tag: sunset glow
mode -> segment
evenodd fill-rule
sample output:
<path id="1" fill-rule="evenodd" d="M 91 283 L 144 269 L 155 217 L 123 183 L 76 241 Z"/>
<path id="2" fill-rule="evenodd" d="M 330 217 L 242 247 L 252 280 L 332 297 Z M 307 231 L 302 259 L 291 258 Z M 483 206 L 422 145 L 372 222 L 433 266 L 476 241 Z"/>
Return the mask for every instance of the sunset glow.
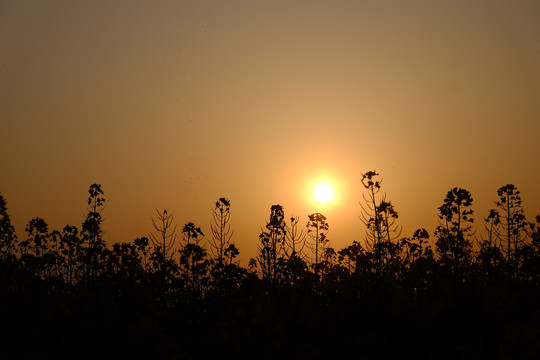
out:
<path id="1" fill-rule="evenodd" d="M 329 184 L 325 183 L 321 183 L 319 184 L 318 184 L 314 191 L 314 196 L 317 201 L 321 203 L 326 203 L 332 200 L 334 196 L 334 194 L 332 188 Z"/>
<path id="2" fill-rule="evenodd" d="M 153 231 L 151 220 L 157 207 L 174 215 L 179 227 L 192 221 L 210 235 L 209 217 L 216 200 L 223 196 L 231 200 L 231 224 L 243 264 L 257 256 L 257 240 L 272 204 L 283 205 L 286 217 L 298 216 L 305 227 L 310 213 L 321 211 L 329 220 L 333 246 L 337 249 L 365 236 L 365 226 L 359 219 L 365 189 L 360 181 L 362 173 L 374 169 L 381 174 L 383 191 L 397 210 L 404 237 L 423 226 L 433 234 L 441 195 L 454 186 L 466 188 L 474 195 L 478 227 L 493 204 L 497 188 L 510 182 L 522 191 L 528 219 L 540 210 L 540 167 L 535 166 L 540 149 L 537 135 L 540 131 L 539 2 L 491 0 L 434 2 L 374 1 L 293 1 L 260 2 L 230 1 L 81 2 L 5 1 L 0 12 L 0 151 L 5 154 L 0 175 L 0 192 L 8 201 L 8 211 L 19 238 L 26 239 L 26 223 L 37 216 L 45 219 L 51 230 L 62 230 L 66 224 L 80 226 L 86 206 L 86 191 L 91 183 L 101 183 L 108 200 L 104 215 L 105 242 L 130 242 Z M 327 183 L 331 190 L 314 190 L 321 183 Z"/>
<path id="3" fill-rule="evenodd" d="M 540 357 L 540 323 L 537 319 L 540 277 L 540 0 L 416 0 L 136 1 L 0 0 L 0 221 L 0 317 L 5 333 L 0 341 L 0 358 L 92 358 L 100 356 L 175 358 L 344 358 L 359 352 L 366 358 L 499 358 Z"/>

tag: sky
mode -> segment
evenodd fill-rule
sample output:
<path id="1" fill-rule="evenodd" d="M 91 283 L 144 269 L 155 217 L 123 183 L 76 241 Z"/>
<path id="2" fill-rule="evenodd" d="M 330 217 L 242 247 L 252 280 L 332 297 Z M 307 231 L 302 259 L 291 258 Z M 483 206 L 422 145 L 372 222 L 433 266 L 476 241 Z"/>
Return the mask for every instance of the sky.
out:
<path id="1" fill-rule="evenodd" d="M 375 169 L 383 178 L 382 191 L 397 209 L 403 237 L 424 226 L 432 234 L 438 220 L 437 211 L 448 189 L 462 186 L 473 195 L 477 234 L 481 234 L 482 219 L 495 204 L 497 188 L 512 182 L 521 192 L 526 215 L 531 219 L 540 212 L 540 139 L 540 1 L 477 0 L 231 1 L 121 1 L 0 0 L 0 194 L 7 200 L 8 212 L 20 238 L 25 238 L 24 226 L 31 218 L 43 217 L 52 229 L 81 224 L 87 211 L 88 187 L 99 182 L 105 193 L 104 236 L 107 243 L 129 242 L 152 231 L 151 219 L 159 208 L 173 214 L 179 227 L 191 220 L 210 236 L 211 211 L 217 198 L 231 199 L 231 223 L 243 266 L 256 254 L 258 237 L 275 203 L 284 206 L 286 217 L 299 216 L 303 227 L 310 213 L 320 212 L 328 217 L 330 245 L 338 250 L 365 236 L 361 220 L 362 173 Z M 332 185 L 336 198 L 326 204 L 316 203 L 311 192 L 320 180 Z"/>

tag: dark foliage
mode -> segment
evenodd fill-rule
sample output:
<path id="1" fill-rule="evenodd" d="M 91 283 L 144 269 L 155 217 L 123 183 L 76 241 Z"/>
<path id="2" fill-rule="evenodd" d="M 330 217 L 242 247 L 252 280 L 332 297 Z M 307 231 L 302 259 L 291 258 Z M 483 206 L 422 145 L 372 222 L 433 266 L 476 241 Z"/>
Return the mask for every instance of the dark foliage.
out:
<path id="1" fill-rule="evenodd" d="M 244 269 L 236 259 L 240 251 L 231 240 L 232 231 L 229 224 L 230 201 L 222 198 L 216 203 L 209 252 L 206 247 L 202 230 L 190 221 L 181 228 L 182 240 L 176 241 L 176 226 L 171 215 L 163 210 L 153 222 L 156 235 L 136 239 L 131 243 L 115 243 L 109 249 L 103 240 L 101 213 L 105 199 L 100 185 L 91 185 L 88 212 L 80 230 L 68 224 L 62 231 L 50 231 L 44 219 L 36 218 L 27 223 L 25 240 L 19 241 L 9 219 L 6 202 L 0 195 L 0 317 L 4 335 L 0 339 L 0 359 L 52 359 L 135 358 L 170 359 L 247 358 L 321 359 L 350 357 L 360 359 L 412 358 L 423 359 L 537 359 L 540 353 L 540 217 L 533 223 L 525 222 L 518 190 L 509 184 L 499 191 L 498 212 L 493 209 L 485 220 L 486 234 L 473 246 L 471 196 L 465 189 L 454 188 L 447 193 L 439 210 L 440 222 L 433 242 L 425 229 L 416 230 L 411 237 L 396 238 L 388 219 L 396 213 L 386 198 L 375 198 L 374 171 L 366 181 L 373 221 L 366 215 L 367 245 L 356 241 L 339 251 L 333 249 L 326 234 L 329 227 L 323 214 L 312 214 L 306 220 L 313 247 L 296 230 L 299 218 L 291 217 L 291 226 L 286 226 L 283 206 L 274 205 L 260 238 L 260 257 Z"/>

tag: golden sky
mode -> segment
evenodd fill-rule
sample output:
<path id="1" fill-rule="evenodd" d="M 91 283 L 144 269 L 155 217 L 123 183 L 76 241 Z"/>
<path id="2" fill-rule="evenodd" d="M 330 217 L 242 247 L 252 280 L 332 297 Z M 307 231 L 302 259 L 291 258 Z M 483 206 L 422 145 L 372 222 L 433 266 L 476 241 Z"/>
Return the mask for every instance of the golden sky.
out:
<path id="1" fill-rule="evenodd" d="M 540 2 L 491 0 L 249 1 L 8 1 L 0 0 L 0 191 L 8 202 L 9 212 L 20 237 L 24 237 L 24 226 L 32 217 L 43 217 L 53 230 L 83 222 L 88 186 L 100 182 L 106 194 L 105 237 L 109 243 L 129 241 L 149 233 L 156 207 L 173 213 L 179 226 L 192 220 L 209 236 L 212 204 L 222 195 L 231 199 L 232 225 L 243 260 L 255 256 L 258 237 L 273 204 L 283 204 L 287 216 L 297 215 L 305 225 L 307 215 L 319 210 L 329 218 L 331 243 L 337 250 L 364 236 L 360 219 L 361 173 L 375 169 L 384 177 L 383 188 L 399 213 L 404 237 L 423 226 L 432 232 L 437 222 L 437 209 L 449 188 L 462 187 L 472 192 L 478 231 L 501 186 L 511 182 L 521 190 L 526 213 L 530 218 L 540 212 L 540 139 Z M 315 204 L 310 193 L 319 180 L 333 185 L 336 199 L 325 206 Z"/>

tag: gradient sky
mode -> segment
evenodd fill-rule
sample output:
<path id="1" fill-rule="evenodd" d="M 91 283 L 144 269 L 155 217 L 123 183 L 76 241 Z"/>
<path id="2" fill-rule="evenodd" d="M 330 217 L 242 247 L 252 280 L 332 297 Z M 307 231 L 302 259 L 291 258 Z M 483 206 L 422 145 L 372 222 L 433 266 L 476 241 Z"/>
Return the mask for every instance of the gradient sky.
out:
<path id="1" fill-rule="evenodd" d="M 87 189 L 91 183 L 101 183 L 106 194 L 105 237 L 110 244 L 148 235 L 156 207 L 173 213 L 179 226 L 192 220 L 209 236 L 212 205 L 221 195 L 231 199 L 231 219 L 243 264 L 256 255 L 258 236 L 273 204 L 283 204 L 287 216 L 297 215 L 305 225 L 308 214 L 319 211 L 328 217 L 331 243 L 337 250 L 363 237 L 364 229 L 360 221 L 361 173 L 375 169 L 384 177 L 383 188 L 399 213 L 404 237 L 423 226 L 432 233 L 437 223 L 437 211 L 447 191 L 454 186 L 467 188 L 473 196 L 477 230 L 496 198 L 496 189 L 511 182 L 522 191 L 524 209 L 530 218 L 540 212 L 540 2 L 491 0 L 360 1 L 67 1 L 0 1 L 0 192 L 7 199 L 9 212 L 20 238 L 25 238 L 24 226 L 32 217 L 43 217 L 53 230 L 82 223 L 86 210 Z M 336 200 L 324 206 L 314 203 L 311 191 L 319 179 L 334 185 Z"/>

